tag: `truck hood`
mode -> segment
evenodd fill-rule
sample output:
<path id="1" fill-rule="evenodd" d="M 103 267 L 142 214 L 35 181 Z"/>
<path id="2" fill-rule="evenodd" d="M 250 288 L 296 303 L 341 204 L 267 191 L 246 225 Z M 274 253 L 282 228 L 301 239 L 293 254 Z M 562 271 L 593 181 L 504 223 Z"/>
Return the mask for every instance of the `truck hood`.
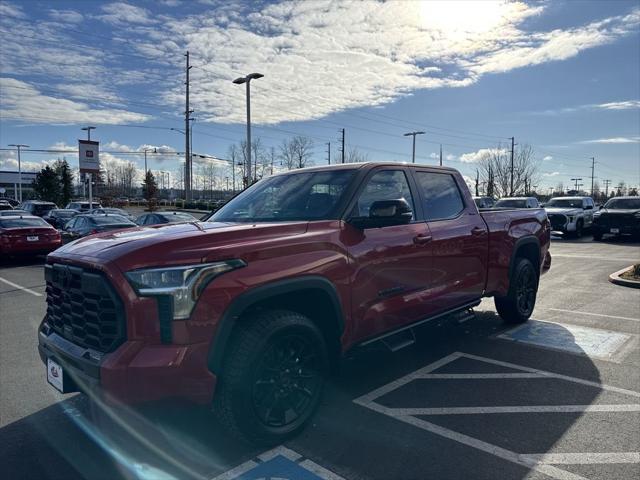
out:
<path id="1" fill-rule="evenodd" d="M 549 214 L 559 214 L 570 215 L 574 216 L 579 214 L 583 212 L 583 210 L 582 209 L 572 208 L 564 208 L 552 207 L 550 208 L 545 208 L 546 212 Z"/>
<path id="2" fill-rule="evenodd" d="M 63 246 L 49 256 L 49 260 L 63 262 L 77 260 L 98 264 L 115 263 L 122 271 L 157 265 L 174 265 L 207 261 L 229 257 L 222 250 L 228 251 L 228 247 L 235 247 L 262 242 L 271 238 L 302 234 L 306 231 L 308 222 L 266 223 L 256 223 L 191 222 L 193 223 L 168 224 L 159 226 L 141 227 L 102 233 L 79 239 Z"/>

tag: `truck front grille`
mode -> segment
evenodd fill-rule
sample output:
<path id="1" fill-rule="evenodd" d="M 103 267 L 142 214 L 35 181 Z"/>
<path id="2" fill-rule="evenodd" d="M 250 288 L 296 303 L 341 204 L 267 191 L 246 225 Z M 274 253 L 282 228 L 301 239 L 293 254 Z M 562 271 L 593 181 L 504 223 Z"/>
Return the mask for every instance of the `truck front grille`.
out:
<path id="1" fill-rule="evenodd" d="M 548 218 L 551 224 L 552 231 L 553 230 L 563 230 L 567 222 L 567 217 L 563 214 L 548 214 Z"/>
<path id="2" fill-rule="evenodd" d="M 45 271 L 47 302 L 47 322 L 56 333 L 77 345 L 106 353 L 114 350 L 124 341 L 126 334 L 126 323 L 123 305 L 116 292 L 102 273 L 64 264 L 46 264 Z"/>

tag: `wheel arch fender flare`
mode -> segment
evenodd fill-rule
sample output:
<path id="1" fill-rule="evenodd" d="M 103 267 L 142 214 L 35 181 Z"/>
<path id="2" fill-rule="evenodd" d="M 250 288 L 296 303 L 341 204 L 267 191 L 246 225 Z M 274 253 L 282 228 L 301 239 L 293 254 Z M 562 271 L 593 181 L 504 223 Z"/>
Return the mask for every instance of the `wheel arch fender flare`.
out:
<path id="1" fill-rule="evenodd" d="M 344 317 L 338 293 L 334 284 L 324 277 L 316 275 L 306 275 L 272 282 L 257 286 L 241 294 L 233 300 L 223 313 L 218 323 L 217 328 L 209 348 L 207 362 L 209 370 L 215 374 L 219 374 L 222 366 L 226 348 L 228 344 L 235 325 L 242 315 L 253 306 L 272 297 L 299 292 L 313 290 L 319 290 L 326 294 L 330 301 L 330 307 L 333 311 L 337 324 L 338 335 L 342 335 L 344 331 Z"/>
<path id="2" fill-rule="evenodd" d="M 516 264 L 516 260 L 519 256 L 518 254 L 524 246 L 533 245 L 538 253 L 534 266 L 537 270 L 535 271 L 539 274 L 539 270 L 541 266 L 541 262 L 544 260 L 540 258 L 540 252 L 541 248 L 539 239 L 533 235 L 527 235 L 516 240 L 511 255 L 508 272 L 509 286 L 511 285 L 511 281 Z"/>

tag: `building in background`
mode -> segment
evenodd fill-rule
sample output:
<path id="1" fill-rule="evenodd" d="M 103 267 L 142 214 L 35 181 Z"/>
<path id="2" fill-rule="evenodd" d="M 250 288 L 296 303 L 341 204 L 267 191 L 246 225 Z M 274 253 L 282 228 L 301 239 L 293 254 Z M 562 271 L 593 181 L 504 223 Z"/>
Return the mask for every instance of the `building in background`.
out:
<path id="1" fill-rule="evenodd" d="M 21 177 L 17 171 L 10 171 L 0 170 L 0 197 L 6 197 L 18 200 L 18 185 Z M 22 190 L 23 200 L 31 199 L 34 195 L 32 184 L 36 177 L 37 173 L 35 172 L 25 172 L 23 171 L 21 175 L 22 177 Z"/>

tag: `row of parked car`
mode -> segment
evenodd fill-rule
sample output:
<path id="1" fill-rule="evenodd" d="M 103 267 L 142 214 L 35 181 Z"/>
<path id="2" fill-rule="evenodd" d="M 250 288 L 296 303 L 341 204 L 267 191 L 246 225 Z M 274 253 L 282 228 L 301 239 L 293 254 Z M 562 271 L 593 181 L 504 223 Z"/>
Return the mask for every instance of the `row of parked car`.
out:
<path id="1" fill-rule="evenodd" d="M 136 218 L 124 210 L 118 208 L 104 207 L 98 203 L 80 202 L 70 202 L 64 210 L 59 208 L 54 203 L 34 200 L 24 202 L 16 208 L 10 202 L 0 200 L 0 253 L 6 255 L 47 253 L 56 249 L 63 243 L 89 235 L 112 230 L 172 223 L 196 221 L 195 217 L 185 212 L 157 212 L 145 213 Z"/>
<path id="2" fill-rule="evenodd" d="M 490 197 L 473 197 L 479 209 L 514 208 L 538 208 L 543 207 L 546 211 L 553 231 L 580 237 L 586 229 L 590 229 L 593 235 L 594 240 L 599 241 L 607 234 L 640 236 L 640 197 L 634 196 L 615 197 L 609 200 L 602 206 L 596 205 L 591 197 L 585 196 L 577 196 L 573 197 L 555 197 L 544 203 L 539 203 L 535 197 L 519 197 L 503 198 L 497 201 Z"/>

